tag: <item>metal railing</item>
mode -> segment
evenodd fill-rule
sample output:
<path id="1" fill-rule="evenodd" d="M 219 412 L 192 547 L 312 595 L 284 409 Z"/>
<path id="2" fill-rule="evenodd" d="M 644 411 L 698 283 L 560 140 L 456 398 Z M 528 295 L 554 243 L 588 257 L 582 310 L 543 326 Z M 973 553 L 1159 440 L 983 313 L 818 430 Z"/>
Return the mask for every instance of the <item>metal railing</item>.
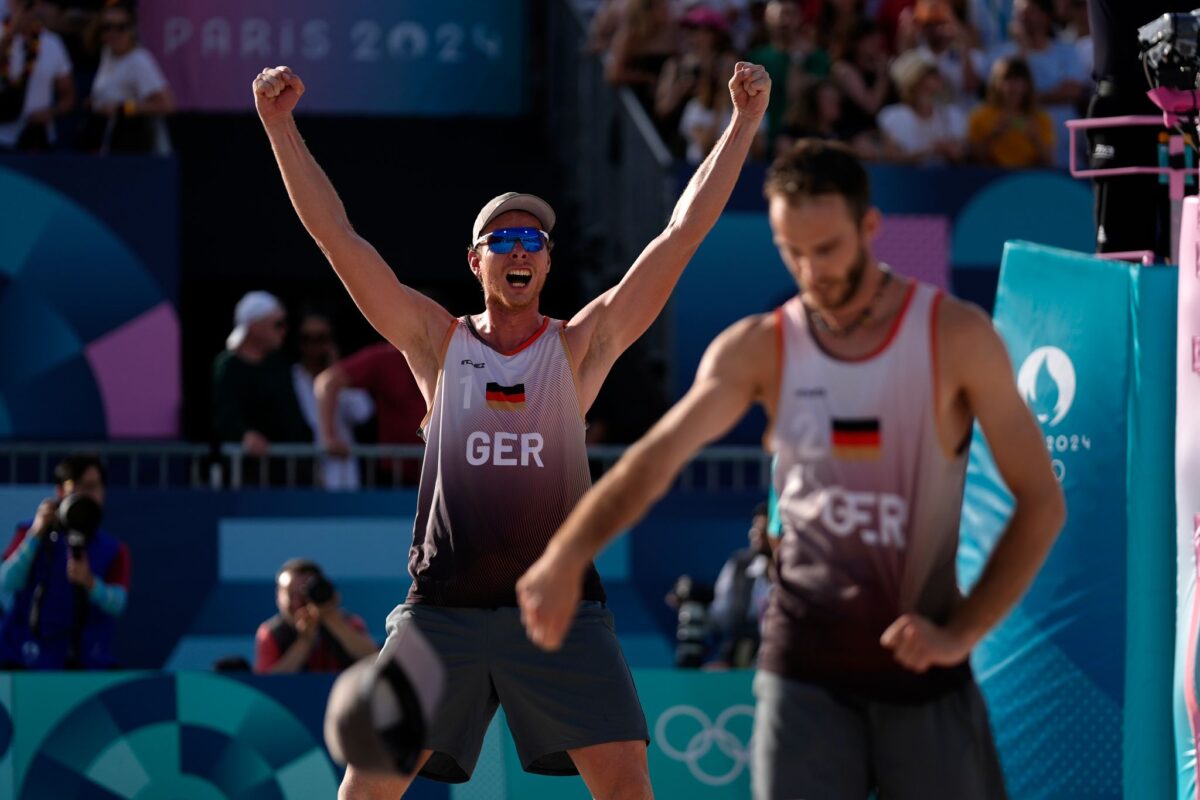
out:
<path id="1" fill-rule="evenodd" d="M 107 466 L 109 487 L 142 489 L 239 490 L 317 488 L 319 463 L 327 455 L 317 446 L 305 444 L 276 444 L 265 459 L 249 455 L 237 444 L 224 444 L 216 451 L 207 445 L 182 443 L 67 442 L 61 443 L 0 443 L 0 485 L 50 484 L 56 464 L 70 453 L 85 452 L 97 454 Z M 675 486 L 684 491 L 721 491 L 766 490 L 770 480 L 769 459 L 760 448 L 722 445 L 701 451 L 682 471 Z M 351 457 L 359 460 L 364 490 L 415 487 L 425 449 L 419 445 L 361 445 L 351 448 Z M 588 448 L 588 457 L 594 479 L 612 467 L 625 451 L 625 446 L 597 445 Z"/>

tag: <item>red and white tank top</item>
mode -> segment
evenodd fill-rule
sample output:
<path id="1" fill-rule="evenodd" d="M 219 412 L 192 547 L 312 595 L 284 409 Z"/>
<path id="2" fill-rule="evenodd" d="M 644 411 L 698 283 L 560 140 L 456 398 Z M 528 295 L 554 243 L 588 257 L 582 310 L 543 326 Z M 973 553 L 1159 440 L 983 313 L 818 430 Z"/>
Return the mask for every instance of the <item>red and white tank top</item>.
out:
<path id="1" fill-rule="evenodd" d="M 546 318 L 539 331 L 518 349 L 504 354 L 480 339 L 468 316 L 457 320 L 449 333 L 433 403 L 424 429 L 426 441 L 409 569 L 414 581 L 408 601 L 463 607 L 515 606 L 515 582 L 544 551 L 550 538 L 591 484 L 585 441 L 585 424 L 562 321 Z M 605 600 L 598 575 L 592 567 L 586 578 L 584 600 Z"/>
<path id="2" fill-rule="evenodd" d="M 966 462 L 965 451 L 948 457 L 940 443 L 935 420 L 936 316 L 941 293 L 931 286 L 912 283 L 886 341 L 875 352 L 854 361 L 830 356 L 813 336 L 804 304 L 796 297 L 777 310 L 782 352 L 780 393 L 771 447 L 776 456 L 775 483 L 783 532 L 777 557 L 778 582 L 765 618 L 761 665 L 772 672 L 893 700 L 920 700 L 961 684 L 970 668 L 934 669 L 921 676 L 903 669 L 879 643 L 880 634 L 903 612 L 917 612 L 943 624 L 960 601 L 955 564 Z"/>

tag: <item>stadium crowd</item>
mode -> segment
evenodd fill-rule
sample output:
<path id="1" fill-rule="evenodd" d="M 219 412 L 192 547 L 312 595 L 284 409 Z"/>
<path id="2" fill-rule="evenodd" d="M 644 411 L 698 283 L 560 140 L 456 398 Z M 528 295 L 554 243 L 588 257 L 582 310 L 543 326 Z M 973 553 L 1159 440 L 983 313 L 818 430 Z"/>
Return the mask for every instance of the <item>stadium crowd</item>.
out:
<path id="1" fill-rule="evenodd" d="M 593 4 L 589 48 L 603 58 L 608 81 L 631 87 L 655 121 L 662 136 L 677 155 L 696 163 L 707 153 L 730 115 L 727 93 L 720 91 L 720 79 L 737 59 L 765 65 L 775 88 L 757 152 L 768 159 L 802 136 L 846 141 L 865 159 L 894 163 L 917 164 L 974 163 L 1014 168 L 1067 164 L 1069 142 L 1062 123 L 1083 114 L 1091 86 L 1092 46 L 1085 3 L 1080 0 L 830 0 L 603 0 Z"/>

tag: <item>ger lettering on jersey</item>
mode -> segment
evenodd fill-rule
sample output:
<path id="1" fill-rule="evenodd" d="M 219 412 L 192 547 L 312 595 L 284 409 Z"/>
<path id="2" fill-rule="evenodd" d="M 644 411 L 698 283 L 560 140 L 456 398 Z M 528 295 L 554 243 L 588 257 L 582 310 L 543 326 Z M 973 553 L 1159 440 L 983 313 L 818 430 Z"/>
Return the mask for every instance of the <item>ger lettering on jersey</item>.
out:
<path id="1" fill-rule="evenodd" d="M 523 346 L 504 354 L 483 342 L 467 316 L 457 320 L 448 334 L 434 400 L 424 427 L 426 445 L 409 567 L 414 582 L 407 602 L 451 606 L 490 608 L 516 605 L 515 582 L 543 551 L 550 537 L 591 485 L 585 441 L 585 422 L 561 320 L 548 319 Z M 585 600 L 605 600 L 595 568 L 588 572 L 584 595 Z"/>

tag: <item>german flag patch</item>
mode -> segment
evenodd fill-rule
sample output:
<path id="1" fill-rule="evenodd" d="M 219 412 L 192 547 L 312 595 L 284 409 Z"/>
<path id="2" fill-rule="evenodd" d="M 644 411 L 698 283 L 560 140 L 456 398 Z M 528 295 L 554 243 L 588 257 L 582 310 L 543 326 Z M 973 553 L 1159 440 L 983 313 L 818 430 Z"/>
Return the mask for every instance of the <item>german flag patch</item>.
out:
<path id="1" fill-rule="evenodd" d="M 852 461 L 878 461 L 881 456 L 881 435 L 879 419 L 836 419 L 832 419 L 832 451 L 835 458 Z"/>
<path id="2" fill-rule="evenodd" d="M 524 383 L 509 387 L 493 382 L 487 382 L 485 398 L 488 407 L 497 410 L 513 411 L 524 409 L 526 399 Z"/>

